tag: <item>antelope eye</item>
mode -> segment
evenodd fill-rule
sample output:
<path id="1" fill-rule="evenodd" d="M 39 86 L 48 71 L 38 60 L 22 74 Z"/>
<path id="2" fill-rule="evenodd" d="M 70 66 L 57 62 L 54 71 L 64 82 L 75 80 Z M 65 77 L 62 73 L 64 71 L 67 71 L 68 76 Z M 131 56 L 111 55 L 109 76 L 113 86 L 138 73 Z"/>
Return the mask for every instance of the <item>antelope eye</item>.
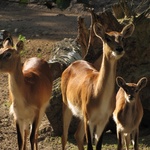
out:
<path id="1" fill-rule="evenodd" d="M 11 54 L 12 53 L 8 52 L 4 54 L 3 59 L 9 59 L 11 56 Z"/>
<path id="2" fill-rule="evenodd" d="M 127 93 L 128 93 L 128 90 L 126 89 L 123 90 Z"/>
<path id="3" fill-rule="evenodd" d="M 121 40 L 124 41 L 125 41 L 125 38 L 123 36 Z"/>
<path id="4" fill-rule="evenodd" d="M 126 90 L 126 93 L 129 93 L 129 90 Z"/>
<path id="5" fill-rule="evenodd" d="M 124 88 L 124 89 L 128 95 L 129 92 L 129 89 L 128 88 Z"/>
<path id="6" fill-rule="evenodd" d="M 111 42 L 112 40 L 113 39 L 109 36 L 107 36 L 105 37 L 107 42 Z"/>
<path id="7" fill-rule="evenodd" d="M 120 36 L 118 38 L 119 41 L 124 41 L 126 39 L 124 37 Z"/>

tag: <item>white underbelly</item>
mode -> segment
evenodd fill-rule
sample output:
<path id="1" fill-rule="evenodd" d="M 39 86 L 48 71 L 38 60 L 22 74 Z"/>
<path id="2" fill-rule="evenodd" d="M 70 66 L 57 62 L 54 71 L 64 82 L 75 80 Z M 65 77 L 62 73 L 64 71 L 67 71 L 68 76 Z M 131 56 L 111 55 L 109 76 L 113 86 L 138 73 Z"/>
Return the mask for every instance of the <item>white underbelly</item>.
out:
<path id="1" fill-rule="evenodd" d="M 73 115 L 80 118 L 81 119 L 83 119 L 83 114 L 81 108 L 78 107 L 74 105 L 68 100 L 68 106 L 72 112 Z"/>

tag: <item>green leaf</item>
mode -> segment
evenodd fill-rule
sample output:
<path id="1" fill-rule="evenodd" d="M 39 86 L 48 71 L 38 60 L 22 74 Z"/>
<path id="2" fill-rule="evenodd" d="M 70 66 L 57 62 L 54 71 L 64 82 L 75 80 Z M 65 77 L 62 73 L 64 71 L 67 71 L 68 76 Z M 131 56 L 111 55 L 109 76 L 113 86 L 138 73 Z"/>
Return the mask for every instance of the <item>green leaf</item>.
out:
<path id="1" fill-rule="evenodd" d="M 18 38 L 19 41 L 21 41 L 25 42 L 26 39 L 25 36 L 24 36 L 20 34 Z"/>

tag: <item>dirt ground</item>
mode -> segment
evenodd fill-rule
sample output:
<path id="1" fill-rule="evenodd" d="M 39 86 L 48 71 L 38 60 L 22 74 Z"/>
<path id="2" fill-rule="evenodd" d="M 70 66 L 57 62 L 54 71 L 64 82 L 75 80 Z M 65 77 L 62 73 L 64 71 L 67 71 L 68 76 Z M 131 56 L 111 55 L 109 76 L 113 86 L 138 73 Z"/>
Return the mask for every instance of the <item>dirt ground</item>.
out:
<path id="1" fill-rule="evenodd" d="M 42 57 L 46 60 L 48 60 L 50 56 L 50 51 L 54 43 L 61 40 L 65 38 L 76 38 L 77 34 L 77 17 L 80 15 L 84 15 L 87 19 L 87 23 L 89 23 L 90 18 L 88 13 L 83 11 L 77 12 L 79 11 L 74 12 L 68 11 L 62 11 L 56 8 L 52 10 L 48 9 L 44 6 L 34 4 L 26 5 L 20 5 L 12 3 L 8 5 L 7 3 L 0 3 L 0 30 L 4 29 L 8 31 L 12 34 L 14 40 L 14 44 L 16 42 L 20 34 L 26 37 L 25 45 L 25 49 L 22 53 L 22 61 L 24 62 L 25 59 L 34 56 Z M 9 106 L 10 106 L 8 94 L 7 74 L 1 74 L 0 77 L 0 150 L 13 150 L 17 149 L 17 143 L 16 130 L 13 122 L 13 118 L 9 114 Z M 52 137 L 52 130 L 50 124 L 45 115 L 40 126 L 39 145 L 39 149 L 44 150 L 50 150 L 52 149 L 57 150 L 61 149 L 61 142 L 60 137 Z M 76 149 L 73 142 L 68 143 L 68 149 Z M 112 134 L 112 139 L 116 141 L 116 136 Z M 146 150 L 150 149 L 146 145 Z M 113 147 L 107 149 L 115 149 Z"/>

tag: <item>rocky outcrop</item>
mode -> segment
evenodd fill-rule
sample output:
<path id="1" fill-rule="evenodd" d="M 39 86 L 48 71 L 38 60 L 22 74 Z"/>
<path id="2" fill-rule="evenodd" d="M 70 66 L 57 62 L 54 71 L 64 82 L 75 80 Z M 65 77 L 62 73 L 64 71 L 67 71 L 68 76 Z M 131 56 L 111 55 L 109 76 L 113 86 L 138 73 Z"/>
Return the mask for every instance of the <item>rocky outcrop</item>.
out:
<path id="1" fill-rule="evenodd" d="M 52 96 L 50 102 L 50 104 L 46 112 L 47 117 L 50 122 L 51 126 L 52 126 L 54 135 L 61 135 L 62 131 L 62 101 L 60 85 L 61 75 L 64 69 L 70 64 L 76 60 L 82 59 L 81 54 L 81 47 L 76 40 L 77 39 L 68 39 L 66 38 L 61 41 L 54 44 L 50 57 L 49 62 L 48 62 L 53 72 L 53 87 Z M 69 132 L 71 133 L 75 132 L 76 126 L 77 128 L 78 119 L 76 119 L 74 118 L 71 124 Z"/>

